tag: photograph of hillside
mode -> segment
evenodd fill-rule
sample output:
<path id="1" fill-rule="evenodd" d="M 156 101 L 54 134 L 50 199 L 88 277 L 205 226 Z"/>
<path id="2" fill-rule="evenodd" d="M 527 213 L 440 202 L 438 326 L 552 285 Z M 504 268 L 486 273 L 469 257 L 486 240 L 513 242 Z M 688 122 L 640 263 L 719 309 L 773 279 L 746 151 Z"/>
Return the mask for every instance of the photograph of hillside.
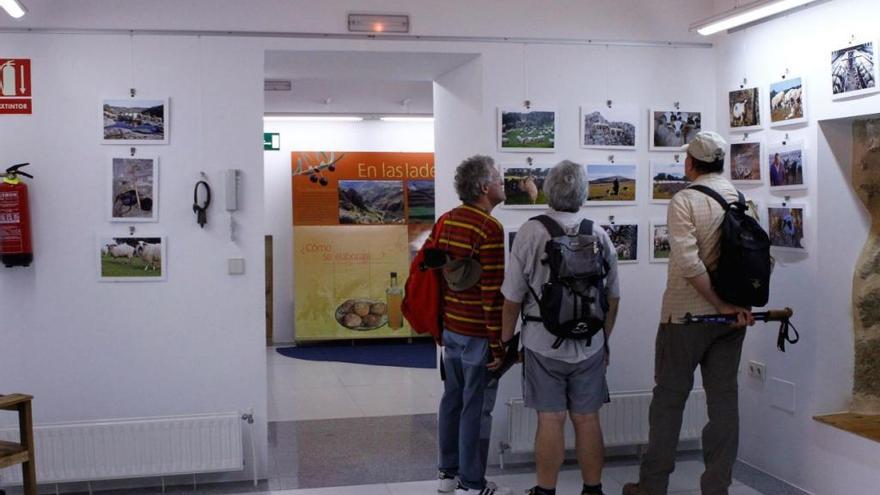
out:
<path id="1" fill-rule="evenodd" d="M 407 184 L 407 197 L 408 223 L 422 223 L 433 224 L 435 217 L 434 205 L 435 203 L 435 189 L 433 180 L 409 180 Z"/>
<path id="2" fill-rule="evenodd" d="M 159 143 L 167 143 L 166 124 L 167 101 L 163 100 L 103 100 L 103 138 L 105 142 L 136 141 Z"/>
<path id="3" fill-rule="evenodd" d="M 340 180 L 339 185 L 339 224 L 404 224 L 404 198 L 402 181 L 388 180 Z"/>
<path id="4" fill-rule="evenodd" d="M 588 185 L 588 193 L 587 202 L 612 202 L 635 201 L 636 191 L 636 165 L 592 165 L 587 165 Z"/>

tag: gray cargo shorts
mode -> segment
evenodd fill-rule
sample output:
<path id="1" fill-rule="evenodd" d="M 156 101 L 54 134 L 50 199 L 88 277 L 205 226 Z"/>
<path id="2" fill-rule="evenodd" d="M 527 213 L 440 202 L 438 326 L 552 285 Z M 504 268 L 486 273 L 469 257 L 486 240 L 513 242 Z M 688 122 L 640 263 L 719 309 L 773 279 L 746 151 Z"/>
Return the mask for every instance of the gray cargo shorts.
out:
<path id="1" fill-rule="evenodd" d="M 606 366 L 604 360 L 604 350 L 596 353 L 584 361 L 577 363 L 570 363 L 546 357 L 525 348 L 523 388 L 525 406 L 540 412 L 562 412 L 567 411 L 577 414 L 592 414 L 597 412 L 608 397 L 608 389 L 606 379 Z"/>

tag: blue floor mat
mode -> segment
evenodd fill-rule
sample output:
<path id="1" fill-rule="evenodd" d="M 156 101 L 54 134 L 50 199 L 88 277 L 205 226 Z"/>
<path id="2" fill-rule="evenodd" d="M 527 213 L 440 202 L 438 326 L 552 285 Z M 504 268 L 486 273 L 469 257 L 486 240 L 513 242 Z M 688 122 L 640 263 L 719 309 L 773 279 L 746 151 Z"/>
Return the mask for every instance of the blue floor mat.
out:
<path id="1" fill-rule="evenodd" d="M 338 345 L 327 345 L 277 348 L 277 352 L 285 356 L 298 359 L 317 361 L 334 361 L 358 364 L 405 367 L 428 369 L 436 369 L 436 346 L 432 341 L 424 342 L 390 344 Z"/>

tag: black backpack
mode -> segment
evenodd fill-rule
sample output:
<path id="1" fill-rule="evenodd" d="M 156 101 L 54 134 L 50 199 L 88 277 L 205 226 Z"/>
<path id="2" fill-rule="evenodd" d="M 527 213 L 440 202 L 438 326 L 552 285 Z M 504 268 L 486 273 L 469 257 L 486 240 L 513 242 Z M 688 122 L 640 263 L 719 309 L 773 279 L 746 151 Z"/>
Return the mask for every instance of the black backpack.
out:
<path id="1" fill-rule="evenodd" d="M 770 240 L 768 234 L 752 216 L 747 213 L 747 206 L 743 194 L 738 191 L 738 200 L 728 204 L 720 194 L 707 186 L 693 185 L 689 187 L 701 192 L 713 198 L 724 207 L 725 213 L 721 226 L 721 252 L 717 266 L 710 274 L 712 285 L 715 291 L 721 299 L 729 303 L 745 307 L 760 307 L 766 305 L 769 297 L 769 286 L 772 264 L 770 253 Z"/>
<path id="2" fill-rule="evenodd" d="M 567 338 L 582 340 L 589 346 L 594 335 L 603 329 L 608 305 L 604 284 L 608 268 L 599 238 L 593 234 L 593 221 L 582 220 L 577 233 L 569 234 L 555 221 L 546 214 L 531 218 L 537 220 L 546 228 L 551 238 L 545 245 L 546 260 L 541 262 L 548 264 L 551 272 L 549 280 L 541 286 L 540 297 L 529 283 L 529 290 L 539 305 L 540 317 L 523 314 L 523 322 L 532 321 L 539 322 L 557 338 L 552 347 L 556 349 Z"/>

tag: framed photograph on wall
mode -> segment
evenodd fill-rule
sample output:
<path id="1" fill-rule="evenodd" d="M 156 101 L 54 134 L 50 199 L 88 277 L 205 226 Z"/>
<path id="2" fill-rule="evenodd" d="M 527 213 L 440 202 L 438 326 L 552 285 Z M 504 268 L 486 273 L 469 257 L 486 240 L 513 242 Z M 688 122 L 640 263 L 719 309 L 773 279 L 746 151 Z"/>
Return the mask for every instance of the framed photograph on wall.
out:
<path id="1" fill-rule="evenodd" d="M 807 123 L 806 106 L 806 97 L 803 79 L 799 77 L 788 77 L 777 82 L 771 83 L 769 91 L 770 113 L 770 127 L 778 127 Z"/>
<path id="2" fill-rule="evenodd" d="M 580 144 L 581 148 L 636 150 L 639 113 L 636 105 L 628 105 L 601 103 L 596 103 L 580 106 Z"/>
<path id="3" fill-rule="evenodd" d="M 503 203 L 503 207 L 514 208 L 547 209 L 547 199 L 544 194 L 543 187 L 544 181 L 553 166 L 501 166 L 506 198 Z"/>
<path id="4" fill-rule="evenodd" d="M 702 115 L 700 111 L 686 111 L 674 110 L 651 109 L 649 114 L 650 132 L 650 151 L 679 151 L 681 146 L 690 142 L 701 129 Z"/>
<path id="5" fill-rule="evenodd" d="M 504 227 L 504 237 L 505 251 L 508 256 L 512 249 L 514 240 L 519 229 L 518 225 L 517 227 Z"/>
<path id="6" fill-rule="evenodd" d="M 768 146 L 766 154 L 768 158 L 768 174 L 770 181 L 770 190 L 798 190 L 807 189 L 805 178 L 806 172 L 805 151 L 803 141 L 789 142 Z"/>
<path id="7" fill-rule="evenodd" d="M 537 109 L 528 110 L 499 108 L 497 113 L 498 151 L 507 152 L 554 152 L 556 148 L 556 114 L 555 110 Z"/>
<path id="8" fill-rule="evenodd" d="M 804 205 L 800 204 L 768 204 L 767 222 L 771 248 L 801 252 L 806 251 Z"/>
<path id="9" fill-rule="evenodd" d="M 123 156 L 121 157 L 112 157 L 110 161 L 110 193 L 108 198 L 109 220 L 113 222 L 158 222 L 159 156 Z"/>
<path id="10" fill-rule="evenodd" d="M 878 90 L 877 82 L 878 76 L 877 51 L 877 40 L 862 40 L 841 48 L 832 50 L 831 55 L 830 75 L 831 79 L 832 99 L 837 100 L 872 93 Z"/>
<path id="11" fill-rule="evenodd" d="M 121 144 L 132 145 L 155 144 L 169 144 L 169 99 L 131 99 L 106 99 L 102 101 L 103 109 L 101 139 L 102 144 Z"/>
<path id="12" fill-rule="evenodd" d="M 756 87 L 732 90 L 728 94 L 729 125 L 731 132 L 741 132 L 757 130 L 762 128 L 761 122 L 759 88 Z"/>
<path id="13" fill-rule="evenodd" d="M 763 180 L 762 166 L 763 156 L 762 150 L 763 146 L 761 141 L 757 140 L 744 140 L 730 143 L 729 162 L 730 178 L 732 182 L 739 184 L 761 184 Z"/>
<path id="14" fill-rule="evenodd" d="M 675 162 L 668 160 L 651 160 L 650 164 L 651 184 L 651 202 L 656 203 L 667 204 L 675 193 L 685 188 L 690 184 L 690 180 L 686 177 L 684 161 Z"/>
<path id="15" fill-rule="evenodd" d="M 98 279 L 102 282 L 139 282 L 164 281 L 167 275 L 166 270 L 167 262 L 166 250 L 167 242 L 165 237 L 136 237 L 132 236 L 124 237 L 103 236 L 98 238 L 96 249 L 98 265 Z"/>
<path id="16" fill-rule="evenodd" d="M 634 164 L 586 164 L 588 187 L 586 204 L 624 205 L 636 203 L 637 181 L 638 166 Z"/>
<path id="17" fill-rule="evenodd" d="M 619 264 L 638 263 L 638 241 L 639 225 L 635 222 L 628 222 L 624 223 L 604 223 L 600 225 L 608 234 L 614 246 Z"/>
<path id="18" fill-rule="evenodd" d="M 667 263 L 670 255 L 670 248 L 668 227 L 665 220 L 657 220 L 651 222 L 650 227 L 651 241 L 649 253 L 649 262 L 654 263 Z"/>

